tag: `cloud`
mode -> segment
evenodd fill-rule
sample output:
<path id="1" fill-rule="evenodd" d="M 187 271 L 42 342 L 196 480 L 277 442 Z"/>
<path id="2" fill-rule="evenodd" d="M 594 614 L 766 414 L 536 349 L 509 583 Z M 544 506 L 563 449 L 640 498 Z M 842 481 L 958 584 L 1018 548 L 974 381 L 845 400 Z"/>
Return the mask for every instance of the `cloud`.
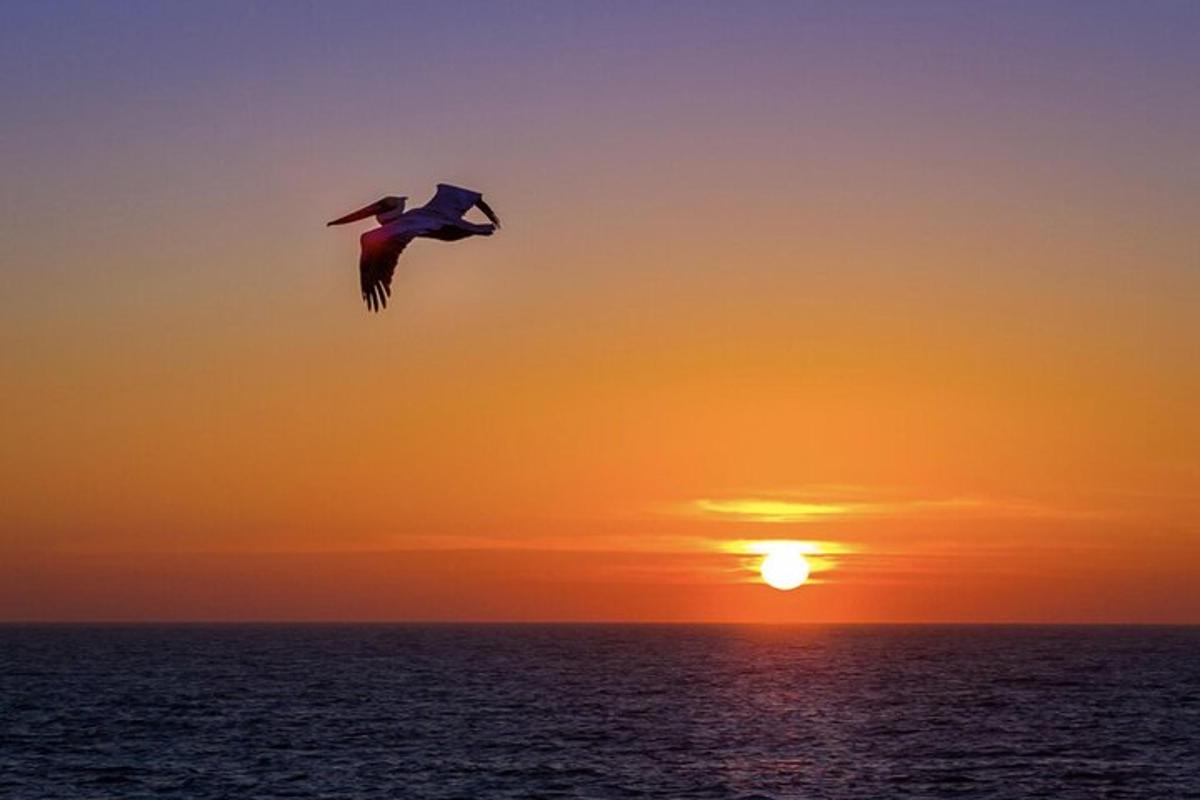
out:
<path id="1" fill-rule="evenodd" d="M 584 535 L 488 537 L 448 535 L 426 536 L 406 536 L 399 538 L 391 545 L 391 549 L 406 550 L 526 551 L 605 554 L 637 553 L 646 554 L 703 554 L 723 551 L 725 541 L 701 536 L 618 535 Z"/>
<path id="2" fill-rule="evenodd" d="M 872 492 L 864 486 L 819 486 L 788 492 L 767 492 L 747 493 L 741 496 L 699 498 L 671 509 L 673 514 L 702 519 L 743 523 L 784 524 L 871 518 L 998 517 L 1044 518 L 1051 517 L 1075 517 L 1080 515 L 1019 499 L 1001 499 L 965 496 L 937 498 L 902 497 L 888 491 Z"/>

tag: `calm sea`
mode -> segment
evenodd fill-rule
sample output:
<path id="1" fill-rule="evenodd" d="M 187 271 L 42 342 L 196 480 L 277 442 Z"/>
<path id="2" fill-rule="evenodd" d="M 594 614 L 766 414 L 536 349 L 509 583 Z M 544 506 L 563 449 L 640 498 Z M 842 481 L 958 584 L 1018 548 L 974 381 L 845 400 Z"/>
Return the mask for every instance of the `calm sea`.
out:
<path id="1" fill-rule="evenodd" d="M 256 625 L 252 626 L 0 626 L 0 797 L 7 798 L 560 798 L 1200 798 L 1200 628 L 1094 627 L 867 627 Z"/>

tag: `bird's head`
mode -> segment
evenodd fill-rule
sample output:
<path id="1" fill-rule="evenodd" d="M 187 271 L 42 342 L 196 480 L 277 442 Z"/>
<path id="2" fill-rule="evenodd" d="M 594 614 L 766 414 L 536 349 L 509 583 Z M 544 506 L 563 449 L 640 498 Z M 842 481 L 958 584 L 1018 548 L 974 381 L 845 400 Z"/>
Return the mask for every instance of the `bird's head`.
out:
<path id="1" fill-rule="evenodd" d="M 360 220 L 373 216 L 386 215 L 393 216 L 403 212 L 406 201 L 406 197 L 387 196 L 378 201 L 351 213 L 327 223 L 327 226 L 341 225 Z"/>

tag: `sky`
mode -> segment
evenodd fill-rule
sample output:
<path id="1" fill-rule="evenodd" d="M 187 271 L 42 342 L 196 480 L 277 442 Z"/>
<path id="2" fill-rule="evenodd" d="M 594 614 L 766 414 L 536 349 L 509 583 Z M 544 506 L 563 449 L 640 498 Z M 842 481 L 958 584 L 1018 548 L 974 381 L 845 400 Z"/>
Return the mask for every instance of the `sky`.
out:
<path id="1" fill-rule="evenodd" d="M 307 620 L 827 622 L 1200 622 L 1200 244 L 1200 4 L 1187 2 L 309 3 L 6 3 L 0 38 L 0 620 Z M 386 313 L 365 313 L 356 278 L 357 231 L 323 223 L 391 193 L 422 203 L 440 180 L 481 190 L 506 223 L 498 236 L 455 243 L 417 242 L 403 254 Z M 809 584 L 781 593 L 757 579 L 763 541 L 802 541 L 814 570 Z"/>

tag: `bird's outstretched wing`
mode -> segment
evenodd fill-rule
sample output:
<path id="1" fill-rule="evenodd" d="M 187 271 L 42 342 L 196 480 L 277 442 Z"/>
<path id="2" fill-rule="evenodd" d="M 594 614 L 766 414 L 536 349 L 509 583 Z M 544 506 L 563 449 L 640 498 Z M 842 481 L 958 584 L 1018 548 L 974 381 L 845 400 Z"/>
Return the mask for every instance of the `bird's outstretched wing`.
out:
<path id="1" fill-rule="evenodd" d="M 490 206 L 486 203 L 481 195 L 474 205 L 489 219 L 489 221 L 498 229 L 502 226 L 499 217 Z"/>
<path id="2" fill-rule="evenodd" d="M 376 311 L 386 307 L 393 275 L 399 256 L 411 240 L 411 236 L 389 236 L 381 229 L 374 229 L 361 236 L 360 279 L 363 299 L 369 310 Z"/>
<path id="3" fill-rule="evenodd" d="M 459 219 L 481 199 L 481 193 L 447 184 L 438 184 L 435 195 L 423 208 L 438 215 L 453 219 Z"/>

